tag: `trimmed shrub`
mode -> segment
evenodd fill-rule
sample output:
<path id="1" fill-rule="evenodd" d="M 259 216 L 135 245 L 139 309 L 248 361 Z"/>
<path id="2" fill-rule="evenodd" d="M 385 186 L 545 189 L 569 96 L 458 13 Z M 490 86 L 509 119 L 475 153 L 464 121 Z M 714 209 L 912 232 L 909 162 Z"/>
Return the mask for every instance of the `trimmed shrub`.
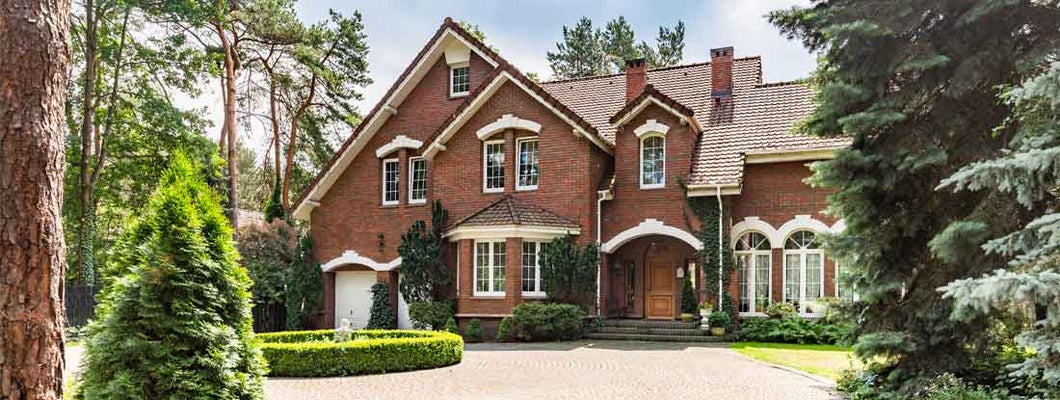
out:
<path id="1" fill-rule="evenodd" d="M 370 318 L 366 328 L 369 329 L 397 329 L 396 320 L 390 304 L 390 300 L 389 285 L 382 283 L 376 283 L 371 287 L 372 297 L 372 305 L 370 311 Z"/>
<path id="2" fill-rule="evenodd" d="M 683 313 L 697 315 L 699 309 L 696 294 L 693 288 L 692 280 L 689 273 L 683 281 L 681 304 L 681 312 Z"/>
<path id="3" fill-rule="evenodd" d="M 708 318 L 709 326 L 713 328 L 716 327 L 729 329 L 731 322 L 731 317 L 728 312 L 722 311 L 715 311 L 710 314 Z"/>
<path id="4" fill-rule="evenodd" d="M 441 330 L 445 328 L 448 321 L 454 317 L 453 307 L 451 303 L 447 301 L 436 301 L 432 302 L 417 302 L 409 303 L 409 317 L 414 327 L 418 329 L 437 330 Z"/>
<path id="5" fill-rule="evenodd" d="M 269 376 L 300 377 L 319 377 L 373 374 L 441 367 L 458 363 L 462 360 L 463 340 L 458 336 L 447 332 L 395 330 L 355 331 L 351 340 L 343 342 L 333 342 L 334 330 L 320 330 L 270 333 L 258 335 L 262 351 L 270 369 Z"/>
<path id="6" fill-rule="evenodd" d="M 231 228 L 220 207 L 221 200 L 200 177 L 198 169 L 182 155 L 177 155 L 138 219 L 123 233 L 104 271 L 105 287 L 95 320 L 89 327 L 80 385 L 75 396 L 82 399 L 259 399 L 264 397 L 263 386 L 264 363 L 252 333 L 250 280 L 245 269 L 239 266 Z"/>
<path id="7" fill-rule="evenodd" d="M 750 318 L 742 319 L 737 339 L 742 341 L 791 343 L 806 344 L 835 344 L 843 342 L 853 330 L 850 325 L 838 323 L 830 323 L 822 321 L 813 321 L 798 317 L 787 317 L 785 318 Z"/>
<path id="8" fill-rule="evenodd" d="M 454 317 L 450 317 L 446 323 L 445 327 L 445 331 L 451 333 L 458 335 L 462 335 L 457 324 Z"/>
<path id="9" fill-rule="evenodd" d="M 793 304 L 786 302 L 771 303 L 767 308 L 765 312 L 769 318 L 781 318 L 794 317 L 798 315 L 798 310 Z"/>
<path id="10" fill-rule="evenodd" d="M 504 317 L 501 321 L 498 328 L 497 339 L 498 342 L 509 342 L 514 339 L 515 329 L 513 319 L 510 317 Z"/>
<path id="11" fill-rule="evenodd" d="M 533 341 L 571 340 L 581 338 L 585 331 L 586 310 L 582 307 L 571 304 L 528 302 L 520 304 L 513 309 L 513 319 L 518 329 L 518 335 L 522 340 Z"/>
<path id="12" fill-rule="evenodd" d="M 471 343 L 477 343 L 483 341 L 483 333 L 481 323 L 479 319 L 473 317 L 470 321 L 466 330 L 464 334 L 465 341 Z"/>

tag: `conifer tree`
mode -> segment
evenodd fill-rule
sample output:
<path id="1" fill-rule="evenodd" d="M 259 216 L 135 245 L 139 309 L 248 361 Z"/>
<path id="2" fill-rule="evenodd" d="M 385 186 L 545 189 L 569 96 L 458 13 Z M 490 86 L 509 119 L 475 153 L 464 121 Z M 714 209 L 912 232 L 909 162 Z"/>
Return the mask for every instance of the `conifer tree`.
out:
<path id="1" fill-rule="evenodd" d="M 1008 132 L 993 133 L 1010 109 L 996 100 L 995 87 L 1020 81 L 1019 66 L 1040 62 L 1041 55 L 1056 48 L 1058 14 L 1046 2 L 985 0 L 860 2 L 851 0 L 816 1 L 813 7 L 774 12 L 769 19 L 791 38 L 799 38 L 809 50 L 822 53 L 815 79 L 817 108 L 801 127 L 802 132 L 825 137 L 850 137 L 853 144 L 830 160 L 816 164 L 813 183 L 837 189 L 829 198 L 829 211 L 846 222 L 846 231 L 827 240 L 826 248 L 848 271 L 845 283 L 858 289 L 860 299 L 845 311 L 858 322 L 855 350 L 859 356 L 887 360 L 879 388 L 900 397 L 909 396 L 929 378 L 948 371 L 963 376 L 977 357 L 991 357 L 989 320 L 981 316 L 957 321 L 949 319 L 955 303 L 936 289 L 958 279 L 982 275 L 1001 260 L 977 250 L 976 244 L 1014 228 L 1019 222 L 1016 204 L 992 193 L 935 191 L 937 184 L 964 165 L 999 156 Z"/>
<path id="2" fill-rule="evenodd" d="M 238 265 L 231 229 L 219 205 L 221 200 L 202 180 L 185 156 L 177 156 L 141 216 L 122 237 L 103 277 L 106 285 L 97 313 L 97 320 L 90 325 L 79 397 L 87 399 L 183 399 L 200 398 L 259 399 L 263 397 L 262 378 L 264 367 L 260 352 L 253 344 L 249 280 L 246 270 Z"/>
<path id="3" fill-rule="evenodd" d="M 396 329 L 396 321 L 390 303 L 390 294 L 389 285 L 382 283 L 376 283 L 371 287 L 372 299 L 372 305 L 370 311 L 370 318 L 367 325 L 367 329 Z"/>
<path id="4" fill-rule="evenodd" d="M 573 28 L 563 27 L 563 41 L 556 44 L 557 52 L 547 52 L 546 57 L 550 64 L 555 78 L 561 79 L 590 76 L 604 74 L 609 70 L 601 40 L 601 32 L 593 27 L 592 20 L 583 16 Z"/>

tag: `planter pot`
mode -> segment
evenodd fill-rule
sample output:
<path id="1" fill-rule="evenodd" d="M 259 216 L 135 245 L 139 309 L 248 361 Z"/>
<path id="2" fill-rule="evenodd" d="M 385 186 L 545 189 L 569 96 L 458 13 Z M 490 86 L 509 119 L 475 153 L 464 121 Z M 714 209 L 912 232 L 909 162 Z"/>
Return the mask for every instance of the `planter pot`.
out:
<path id="1" fill-rule="evenodd" d="M 723 327 L 713 327 L 709 329 L 711 330 L 710 331 L 713 336 L 724 336 L 725 332 L 725 328 Z"/>
<path id="2" fill-rule="evenodd" d="M 684 322 L 692 322 L 694 318 L 693 314 L 687 313 L 682 313 L 680 316 L 681 321 Z"/>
<path id="3" fill-rule="evenodd" d="M 704 319 L 708 317 L 713 311 L 713 309 L 700 309 L 699 313 Z"/>

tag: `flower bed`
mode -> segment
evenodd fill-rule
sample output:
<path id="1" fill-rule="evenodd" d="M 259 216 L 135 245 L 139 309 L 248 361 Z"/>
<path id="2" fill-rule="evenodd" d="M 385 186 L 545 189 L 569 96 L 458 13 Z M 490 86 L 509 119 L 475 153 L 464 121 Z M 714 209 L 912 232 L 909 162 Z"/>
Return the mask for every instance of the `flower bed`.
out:
<path id="1" fill-rule="evenodd" d="M 452 333 L 431 331 L 385 330 L 354 331 L 351 341 L 334 342 L 334 330 L 319 330 L 267 333 L 256 335 L 260 341 L 263 354 L 269 365 L 269 376 L 282 377 L 318 377 L 372 374 L 442 367 L 458 363 L 462 360 L 463 342 L 461 337 Z"/>

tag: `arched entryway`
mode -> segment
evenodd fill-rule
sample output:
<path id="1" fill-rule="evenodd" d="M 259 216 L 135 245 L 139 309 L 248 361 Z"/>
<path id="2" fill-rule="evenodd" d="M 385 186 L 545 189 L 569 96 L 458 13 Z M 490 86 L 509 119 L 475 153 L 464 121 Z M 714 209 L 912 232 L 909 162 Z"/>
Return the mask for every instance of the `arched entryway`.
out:
<path id="1" fill-rule="evenodd" d="M 700 287 L 696 265 L 696 249 L 680 238 L 658 234 L 651 234 L 630 239 L 605 255 L 606 281 L 606 294 L 603 300 L 603 311 L 607 317 L 618 318 L 634 318 L 670 320 L 679 318 L 683 282 L 686 277 L 692 279 L 695 287 Z"/>
<path id="2" fill-rule="evenodd" d="M 354 251 L 346 251 L 341 255 L 325 263 L 321 267 L 325 277 L 325 318 L 327 326 L 338 326 L 344 318 L 349 320 L 353 328 L 358 329 L 365 327 L 369 320 L 372 301 L 371 287 L 377 283 L 386 283 L 390 288 L 391 297 L 390 302 L 397 313 L 398 327 L 404 329 L 411 328 L 407 305 L 398 290 L 399 275 L 397 269 L 401 261 L 400 257 L 387 263 L 380 263 L 360 255 Z"/>

